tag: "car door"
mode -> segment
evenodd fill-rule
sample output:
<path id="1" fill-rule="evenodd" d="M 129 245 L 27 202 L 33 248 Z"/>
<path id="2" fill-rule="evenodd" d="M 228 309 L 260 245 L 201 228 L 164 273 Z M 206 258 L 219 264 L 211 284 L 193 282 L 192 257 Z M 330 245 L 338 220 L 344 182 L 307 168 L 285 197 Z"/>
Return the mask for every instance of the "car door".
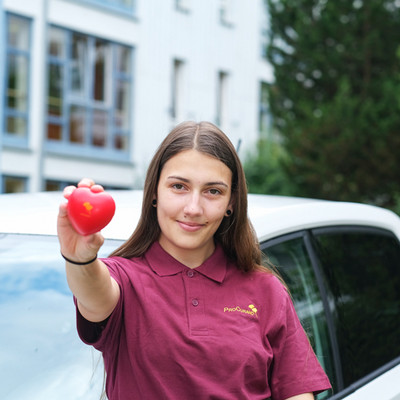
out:
<path id="1" fill-rule="evenodd" d="M 369 398 L 374 399 L 372 384 L 375 380 L 374 390 L 381 388 L 380 400 L 393 400 L 393 390 L 400 397 L 400 388 L 398 384 L 393 388 L 394 383 L 387 387 L 388 378 L 384 378 L 400 361 L 400 247 L 398 239 L 392 232 L 371 227 L 355 226 L 338 226 L 332 227 L 300 231 L 261 243 L 266 262 L 270 262 L 276 266 L 287 283 L 290 290 L 299 316 L 321 363 L 331 380 L 333 391 L 321 394 L 318 399 L 343 399 L 363 388 L 363 400 Z M 367 397 L 366 391 L 369 384 L 371 397 Z"/>

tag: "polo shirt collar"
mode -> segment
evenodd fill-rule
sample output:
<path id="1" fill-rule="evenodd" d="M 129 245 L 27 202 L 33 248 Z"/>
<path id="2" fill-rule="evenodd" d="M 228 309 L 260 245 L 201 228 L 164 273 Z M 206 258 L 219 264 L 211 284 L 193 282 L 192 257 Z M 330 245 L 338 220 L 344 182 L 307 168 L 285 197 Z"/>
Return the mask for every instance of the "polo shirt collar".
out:
<path id="1" fill-rule="evenodd" d="M 145 257 L 152 270 L 159 276 L 171 276 L 190 269 L 190 268 L 181 263 L 164 250 L 158 242 L 154 242 L 146 252 Z M 199 266 L 194 269 L 197 272 L 217 282 L 222 283 L 226 275 L 227 265 L 228 261 L 221 246 L 217 244 L 214 253 Z"/>

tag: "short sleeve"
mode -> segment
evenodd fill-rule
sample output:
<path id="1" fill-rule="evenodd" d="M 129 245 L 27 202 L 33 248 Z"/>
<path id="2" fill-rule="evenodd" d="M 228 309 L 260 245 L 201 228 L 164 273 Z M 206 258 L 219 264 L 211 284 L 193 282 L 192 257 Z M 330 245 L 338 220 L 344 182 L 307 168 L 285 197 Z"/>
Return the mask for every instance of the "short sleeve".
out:
<path id="1" fill-rule="evenodd" d="M 280 400 L 300 394 L 312 392 L 316 394 L 331 388 L 329 380 L 321 366 L 312 348 L 308 338 L 300 322 L 295 310 L 291 299 L 285 288 L 281 292 L 283 299 L 276 327 L 269 340 L 272 341 L 273 355 L 272 371 L 270 377 L 270 384 L 273 400 Z"/>

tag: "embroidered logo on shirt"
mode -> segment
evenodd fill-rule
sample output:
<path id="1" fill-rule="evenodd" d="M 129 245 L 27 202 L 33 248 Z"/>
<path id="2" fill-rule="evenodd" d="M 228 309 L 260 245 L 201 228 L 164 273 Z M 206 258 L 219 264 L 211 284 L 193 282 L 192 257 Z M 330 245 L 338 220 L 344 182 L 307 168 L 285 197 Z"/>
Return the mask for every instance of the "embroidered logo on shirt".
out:
<path id="1" fill-rule="evenodd" d="M 234 312 L 235 312 L 247 315 L 256 316 L 258 319 L 257 308 L 252 304 L 250 304 L 247 309 L 239 306 L 233 307 L 224 307 L 224 313 L 227 312 L 231 313 Z"/>

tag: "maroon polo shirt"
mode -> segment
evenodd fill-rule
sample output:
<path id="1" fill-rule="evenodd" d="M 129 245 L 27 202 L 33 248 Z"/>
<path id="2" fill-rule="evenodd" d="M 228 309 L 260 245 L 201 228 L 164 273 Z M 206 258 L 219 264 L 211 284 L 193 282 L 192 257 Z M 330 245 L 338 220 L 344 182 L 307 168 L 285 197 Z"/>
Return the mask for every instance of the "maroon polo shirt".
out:
<path id="1" fill-rule="evenodd" d="M 109 400 L 146 399 L 200 399 L 267 399 L 282 400 L 300 393 L 317 392 L 330 388 L 329 381 L 317 360 L 298 319 L 287 291 L 277 278 L 267 272 L 241 273 L 233 263 L 228 261 L 220 247 L 200 266 L 194 269 L 186 267 L 164 251 L 158 243 L 154 243 L 143 257 L 130 260 L 118 257 L 103 259 L 121 290 L 120 300 L 104 327 L 100 330 L 98 324 L 89 323 L 78 312 L 78 329 L 81 339 L 102 352 L 107 373 L 106 389 Z"/>

